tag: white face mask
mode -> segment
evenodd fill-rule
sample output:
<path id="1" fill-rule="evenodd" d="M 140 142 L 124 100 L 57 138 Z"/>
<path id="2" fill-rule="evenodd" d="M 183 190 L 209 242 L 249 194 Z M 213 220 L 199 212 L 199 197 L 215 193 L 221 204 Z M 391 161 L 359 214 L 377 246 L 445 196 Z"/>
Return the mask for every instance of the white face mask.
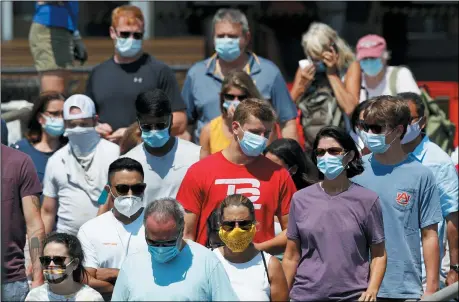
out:
<path id="1" fill-rule="evenodd" d="M 96 149 L 97 145 L 100 140 L 100 135 L 96 131 L 94 127 L 81 127 L 80 126 L 73 128 L 69 128 L 65 130 L 64 136 L 68 137 L 70 146 L 76 157 L 85 157 L 92 153 Z"/>
<path id="2" fill-rule="evenodd" d="M 416 123 L 408 125 L 407 130 L 402 140 L 401 139 L 401 144 L 406 144 L 411 142 L 418 137 L 421 132 L 421 129 L 419 124 L 420 122 L 423 118 L 420 118 Z"/>
<path id="3" fill-rule="evenodd" d="M 143 206 L 143 201 L 142 197 L 130 195 L 131 196 L 121 196 L 115 197 L 114 204 L 114 206 L 118 212 L 125 216 L 130 218 L 132 216 L 138 212 Z"/>

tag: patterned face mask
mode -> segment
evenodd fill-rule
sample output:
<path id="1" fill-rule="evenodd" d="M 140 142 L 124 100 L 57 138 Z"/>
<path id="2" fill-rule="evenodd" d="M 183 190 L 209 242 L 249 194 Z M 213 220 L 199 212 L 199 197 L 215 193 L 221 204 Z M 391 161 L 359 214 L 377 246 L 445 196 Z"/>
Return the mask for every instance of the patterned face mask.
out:
<path id="1" fill-rule="evenodd" d="M 230 231 L 226 231 L 220 227 L 219 234 L 221 239 L 229 249 L 233 252 L 243 252 L 250 244 L 252 242 L 256 232 L 256 228 L 254 224 L 249 230 L 242 230 L 241 228 L 237 227 Z"/>
<path id="2" fill-rule="evenodd" d="M 43 269 L 44 278 L 50 283 L 54 284 L 58 284 L 64 281 L 68 276 L 66 272 L 66 267 L 56 266 L 52 266 L 50 267 L 45 268 L 47 269 Z"/>

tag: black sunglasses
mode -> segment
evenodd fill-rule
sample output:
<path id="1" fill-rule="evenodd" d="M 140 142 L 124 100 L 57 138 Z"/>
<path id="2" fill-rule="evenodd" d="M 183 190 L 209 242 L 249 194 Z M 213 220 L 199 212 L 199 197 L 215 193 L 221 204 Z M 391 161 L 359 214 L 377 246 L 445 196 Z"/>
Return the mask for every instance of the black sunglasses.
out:
<path id="1" fill-rule="evenodd" d="M 325 155 L 327 153 L 334 156 L 340 155 L 344 153 L 344 149 L 342 148 L 336 147 L 326 148 L 328 149 L 317 148 L 315 151 L 315 153 L 317 157 L 321 157 Z"/>
<path id="2" fill-rule="evenodd" d="M 69 258 L 71 257 L 59 256 L 41 256 L 43 257 L 39 257 L 41 265 L 44 267 L 45 267 L 49 266 L 52 261 L 56 266 L 65 266 L 65 259 Z"/>
<path id="3" fill-rule="evenodd" d="M 120 31 L 119 34 L 120 37 L 123 38 L 128 38 L 132 36 L 133 38 L 137 40 L 141 40 L 143 37 L 144 33 L 142 32 L 134 32 L 124 31 Z"/>
<path id="4" fill-rule="evenodd" d="M 247 97 L 247 95 L 236 95 L 230 94 L 226 93 L 228 94 L 224 94 L 224 99 L 227 100 L 231 100 L 238 99 L 240 101 L 245 100 Z"/>
<path id="5" fill-rule="evenodd" d="M 145 183 L 140 183 L 132 185 L 123 184 L 119 184 L 114 186 L 118 194 L 124 195 L 128 194 L 129 190 L 132 190 L 133 195 L 140 195 L 145 191 L 146 185 Z"/>
<path id="6" fill-rule="evenodd" d="M 162 130 L 168 128 L 170 124 L 170 120 L 166 122 L 148 123 L 150 124 L 144 123 L 140 123 L 142 122 L 138 121 L 140 129 L 143 131 L 147 132 L 153 130 Z"/>
<path id="7" fill-rule="evenodd" d="M 362 120 L 357 121 L 357 125 L 361 130 L 362 128 L 365 132 L 369 132 L 371 129 L 371 132 L 375 134 L 379 134 L 382 133 L 382 132 L 385 127 L 377 124 L 369 124 L 364 122 L 366 121 Z"/>
<path id="8" fill-rule="evenodd" d="M 177 243 L 178 238 L 171 240 L 164 241 L 160 241 L 152 240 L 146 237 L 145 236 L 146 241 L 149 246 L 158 247 L 168 247 L 175 246 Z"/>
<path id="9" fill-rule="evenodd" d="M 221 222 L 221 228 L 226 231 L 231 231 L 236 227 L 236 223 L 238 227 L 243 230 L 250 230 L 253 225 L 254 224 L 252 220 L 242 220 L 240 221 L 225 221 Z"/>

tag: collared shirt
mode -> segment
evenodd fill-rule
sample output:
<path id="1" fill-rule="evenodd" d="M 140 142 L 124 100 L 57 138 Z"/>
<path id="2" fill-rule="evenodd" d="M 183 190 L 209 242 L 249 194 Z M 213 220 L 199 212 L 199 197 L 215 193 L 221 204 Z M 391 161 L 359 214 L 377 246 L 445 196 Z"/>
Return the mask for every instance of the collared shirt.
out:
<path id="1" fill-rule="evenodd" d="M 443 218 L 446 218 L 450 214 L 458 211 L 458 185 L 459 187 L 458 175 L 453 162 L 448 154 L 443 151 L 439 146 L 429 140 L 428 136 L 425 136 L 421 142 L 411 154 L 414 158 L 433 172 L 440 196 L 440 201 Z M 440 248 L 440 259 L 442 259 L 444 255 L 444 238 L 446 230 L 446 221 L 443 219 L 438 225 L 438 232 Z M 422 267 L 423 279 L 425 279 L 426 275 L 424 263 L 424 258 L 422 257 L 423 266 Z M 446 276 L 447 272 L 442 271 L 441 274 Z"/>
<path id="2" fill-rule="evenodd" d="M 221 113 L 219 96 L 223 79 L 220 74 L 216 72 L 217 55 L 211 57 L 197 63 L 188 71 L 182 92 L 182 96 L 186 104 L 188 119 L 191 121 L 197 120 L 197 128 L 195 132 L 195 141 L 199 143 L 199 138 L 202 127 L 213 119 L 219 116 Z M 249 60 L 244 70 L 250 75 L 262 96 L 272 104 L 278 116 L 278 120 L 282 123 L 296 118 L 297 114 L 297 109 L 291 98 L 284 79 L 277 66 L 269 60 L 259 57 L 253 53 L 249 53 Z"/>

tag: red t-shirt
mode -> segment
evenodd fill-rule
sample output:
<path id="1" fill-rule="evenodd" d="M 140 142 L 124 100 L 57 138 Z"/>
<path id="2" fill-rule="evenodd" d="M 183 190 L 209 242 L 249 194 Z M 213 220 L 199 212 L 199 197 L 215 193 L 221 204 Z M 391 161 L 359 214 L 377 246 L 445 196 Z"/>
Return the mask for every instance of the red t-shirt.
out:
<path id="1" fill-rule="evenodd" d="M 263 156 L 259 156 L 255 161 L 247 165 L 237 165 L 227 160 L 222 153 L 218 152 L 192 165 L 187 172 L 177 195 L 177 200 L 183 205 L 185 209 L 197 215 L 198 222 L 195 241 L 205 246 L 207 239 L 207 221 L 212 213 L 226 196 L 234 194 L 241 194 L 249 198 L 254 204 L 257 223 L 257 232 L 254 239 L 256 243 L 264 242 L 274 237 L 274 215 L 280 218 L 289 213 L 291 198 L 297 189 L 287 170 Z"/>

